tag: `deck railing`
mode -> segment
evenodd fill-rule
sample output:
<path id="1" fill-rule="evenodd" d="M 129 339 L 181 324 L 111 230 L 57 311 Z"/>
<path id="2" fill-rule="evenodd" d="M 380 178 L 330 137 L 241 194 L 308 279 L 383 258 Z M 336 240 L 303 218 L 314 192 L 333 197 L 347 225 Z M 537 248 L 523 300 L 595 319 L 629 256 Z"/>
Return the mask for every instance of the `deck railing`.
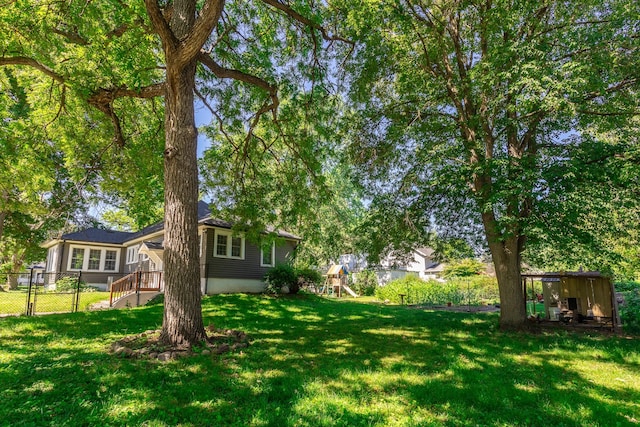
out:
<path id="1" fill-rule="evenodd" d="M 149 272 L 147 271 L 137 271 L 115 281 L 111 284 L 110 305 L 111 306 L 119 300 L 129 295 L 144 291 L 154 291 L 158 292 L 162 290 L 162 272 L 158 271 Z"/>

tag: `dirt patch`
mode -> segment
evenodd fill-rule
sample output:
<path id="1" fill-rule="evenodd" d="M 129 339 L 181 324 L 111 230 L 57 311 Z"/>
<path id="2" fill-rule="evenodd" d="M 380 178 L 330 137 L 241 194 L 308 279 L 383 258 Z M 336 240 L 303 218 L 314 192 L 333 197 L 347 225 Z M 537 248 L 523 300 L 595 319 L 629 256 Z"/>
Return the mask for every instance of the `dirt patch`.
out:
<path id="1" fill-rule="evenodd" d="M 212 354 L 220 354 L 248 347 L 250 343 L 250 338 L 245 332 L 229 329 L 217 329 L 212 324 L 205 328 L 207 335 L 207 340 L 203 342 L 201 346 L 193 348 L 175 348 L 164 345 L 159 339 L 161 330 L 149 330 L 139 334 L 125 337 L 115 342 L 111 346 L 111 352 L 116 355 L 128 358 L 145 359 L 149 359 L 161 361 L 167 361 L 191 356 L 197 354 L 207 355 Z"/>
<path id="2" fill-rule="evenodd" d="M 458 306 L 454 305 L 450 306 L 444 305 L 417 305 L 409 307 L 424 310 L 448 311 L 455 312 L 496 312 L 500 311 L 500 307 L 493 305 L 470 306 L 464 305 Z"/>

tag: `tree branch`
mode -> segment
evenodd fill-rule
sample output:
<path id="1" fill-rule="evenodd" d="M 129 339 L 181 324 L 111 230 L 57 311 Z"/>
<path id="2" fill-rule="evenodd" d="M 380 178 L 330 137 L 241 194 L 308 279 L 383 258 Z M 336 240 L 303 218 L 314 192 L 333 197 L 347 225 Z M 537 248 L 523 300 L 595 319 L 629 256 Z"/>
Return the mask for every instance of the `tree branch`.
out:
<path id="1" fill-rule="evenodd" d="M 160 37 L 165 49 L 173 50 L 178 46 L 178 41 L 174 35 L 165 17 L 156 0 L 145 0 L 146 9 L 154 30 Z"/>
<path id="2" fill-rule="evenodd" d="M 22 56 L 16 56 L 14 57 L 0 57 L 0 66 L 9 65 L 25 65 L 37 69 L 57 82 L 63 84 L 65 83 L 65 78 L 47 66 L 31 58 Z"/>
<path id="3" fill-rule="evenodd" d="M 180 60 L 182 64 L 188 63 L 200 55 L 202 47 L 210 36 L 215 26 L 219 20 L 224 8 L 224 0 L 207 0 L 202 9 L 194 25 L 192 30 L 184 40 L 180 44 L 181 49 L 180 54 Z"/>
<path id="4" fill-rule="evenodd" d="M 49 29 L 54 33 L 62 36 L 66 38 L 69 42 L 84 46 L 88 46 L 89 42 L 81 36 L 79 34 L 77 31 L 77 28 L 74 28 L 74 31 L 67 31 L 54 27 Z"/>
<path id="5" fill-rule="evenodd" d="M 273 106 L 272 108 L 275 112 L 279 104 L 277 93 L 277 87 L 256 76 L 238 70 L 225 68 L 221 66 L 208 55 L 203 52 L 202 51 L 198 57 L 199 61 L 213 72 L 216 77 L 231 79 L 244 82 L 260 88 L 268 92 L 271 98 Z"/>
<path id="6" fill-rule="evenodd" d="M 300 14 L 287 5 L 277 0 L 262 0 L 262 2 L 271 6 L 283 12 L 291 18 L 299 22 L 320 32 L 324 40 L 329 41 L 341 41 L 351 45 L 355 44 L 354 42 L 339 36 L 329 34 L 325 28 Z"/>
<path id="7" fill-rule="evenodd" d="M 131 98 L 151 98 L 163 95 L 165 86 L 163 82 L 158 84 L 152 85 L 136 90 L 128 89 L 123 87 L 108 89 L 100 88 L 87 99 L 88 103 L 102 112 L 110 118 L 114 127 L 114 138 L 115 142 L 119 147 L 123 147 L 125 143 L 119 119 L 113 110 L 113 101 L 118 98 L 128 97 Z"/>

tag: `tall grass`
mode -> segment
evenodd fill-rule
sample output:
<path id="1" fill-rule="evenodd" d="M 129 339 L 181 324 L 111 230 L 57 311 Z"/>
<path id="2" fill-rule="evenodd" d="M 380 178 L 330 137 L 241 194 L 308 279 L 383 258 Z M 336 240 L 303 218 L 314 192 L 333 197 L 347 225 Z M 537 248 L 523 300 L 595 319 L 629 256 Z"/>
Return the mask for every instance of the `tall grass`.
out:
<path id="1" fill-rule="evenodd" d="M 376 297 L 382 301 L 387 300 L 394 303 L 406 302 L 410 304 L 433 305 L 441 305 L 450 303 L 455 305 L 464 304 L 478 305 L 483 304 L 493 304 L 499 301 L 498 285 L 495 279 L 483 276 L 478 276 L 459 278 L 450 278 L 444 283 L 433 280 L 426 281 L 414 276 L 405 276 L 376 289 Z"/>
<path id="2" fill-rule="evenodd" d="M 239 295 L 222 295 L 203 298 L 203 316 L 207 324 L 247 331 L 254 341 L 248 349 L 223 355 L 201 355 L 166 363 L 118 358 L 108 354 L 109 343 L 126 335 L 160 327 L 163 307 L 156 306 L 116 311 L 90 312 L 32 318 L 0 319 L 0 425 L 23 426 L 105 425 L 158 426 L 462 426 L 596 426 L 637 425 L 640 419 L 640 352 L 637 340 L 597 335 L 559 333 L 521 334 L 499 332 L 497 314 L 446 313 L 307 296 L 272 297 Z"/>

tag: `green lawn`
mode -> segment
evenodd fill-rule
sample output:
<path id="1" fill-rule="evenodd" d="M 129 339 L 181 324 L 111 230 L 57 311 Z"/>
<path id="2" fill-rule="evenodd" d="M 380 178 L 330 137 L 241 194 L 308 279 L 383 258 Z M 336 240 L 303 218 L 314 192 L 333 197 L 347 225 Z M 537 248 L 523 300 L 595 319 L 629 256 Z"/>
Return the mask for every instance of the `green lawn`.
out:
<path id="1" fill-rule="evenodd" d="M 499 332 L 497 313 L 430 312 L 407 307 L 366 304 L 356 300 L 336 300 L 310 296 L 278 298 L 241 295 L 223 295 L 204 298 L 203 313 L 206 324 L 244 330 L 252 336 L 253 344 L 246 350 L 221 356 L 203 355 L 166 363 L 115 358 L 107 353 L 112 340 L 160 326 L 162 317 L 161 305 L 136 309 L 0 319 L 0 425 L 60 426 L 64 425 L 197 426 L 418 426 L 439 425 L 462 426 L 619 426 L 640 424 L 640 342 L 634 339 L 567 333 L 516 334 Z"/>
<path id="2" fill-rule="evenodd" d="M 38 313 L 63 312 L 69 312 L 75 300 L 73 294 L 49 292 L 37 294 L 36 309 Z M 2 292 L 0 294 L 0 315 L 13 314 L 24 314 L 26 307 L 27 290 L 21 290 Z M 100 301 L 108 300 L 110 296 L 110 292 L 82 292 L 80 295 L 78 310 L 87 310 L 89 306 Z"/>

